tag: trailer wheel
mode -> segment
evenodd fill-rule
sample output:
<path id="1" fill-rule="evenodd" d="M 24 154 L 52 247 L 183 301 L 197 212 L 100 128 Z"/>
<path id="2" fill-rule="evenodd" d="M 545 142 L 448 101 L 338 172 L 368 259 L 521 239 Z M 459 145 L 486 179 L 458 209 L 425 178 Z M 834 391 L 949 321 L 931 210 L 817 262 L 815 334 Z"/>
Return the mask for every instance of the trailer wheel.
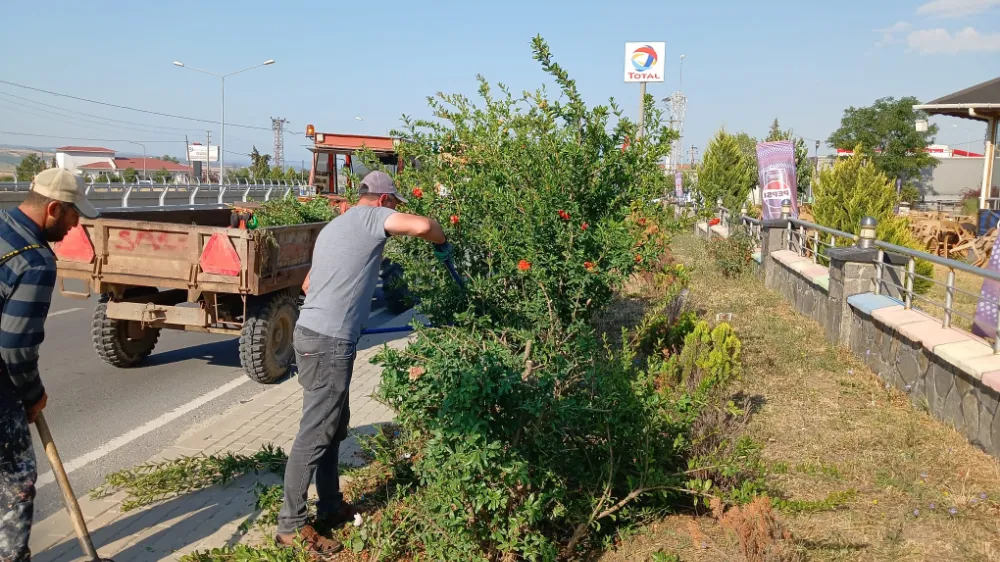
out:
<path id="1" fill-rule="evenodd" d="M 95 310 L 92 327 L 92 338 L 98 356 L 105 362 L 118 368 L 129 368 L 141 363 L 151 354 L 158 340 L 160 329 L 148 327 L 142 328 L 140 323 L 134 321 L 110 319 L 107 316 L 107 304 L 112 294 L 106 293 L 101 295 Z M 134 297 L 157 292 L 155 288 L 137 288 L 126 291 L 126 297 Z"/>
<path id="2" fill-rule="evenodd" d="M 248 377 L 257 382 L 270 385 L 289 373 L 294 355 L 292 344 L 292 335 L 298 316 L 298 307 L 294 296 L 288 292 L 283 291 L 272 296 L 263 298 L 248 304 L 247 316 L 244 321 L 240 339 L 240 354 L 241 364 Z"/>
<path id="3" fill-rule="evenodd" d="M 387 258 L 382 260 L 380 276 L 383 290 L 383 298 L 389 311 L 394 314 L 400 314 L 415 305 L 403 278 L 403 269 L 401 265 L 392 262 Z"/>

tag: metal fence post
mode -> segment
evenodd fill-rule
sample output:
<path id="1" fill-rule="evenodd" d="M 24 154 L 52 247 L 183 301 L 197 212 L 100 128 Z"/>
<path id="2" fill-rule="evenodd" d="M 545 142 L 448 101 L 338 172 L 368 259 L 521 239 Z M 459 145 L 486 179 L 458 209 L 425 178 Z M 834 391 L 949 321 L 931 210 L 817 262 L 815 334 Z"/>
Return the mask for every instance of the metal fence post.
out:
<path id="1" fill-rule="evenodd" d="M 791 250 L 791 246 L 792 224 L 790 219 L 791 217 L 791 201 L 787 199 L 782 201 L 781 208 L 781 219 L 787 221 L 786 228 L 786 249 Z"/>
<path id="2" fill-rule="evenodd" d="M 945 299 L 944 316 L 942 327 L 946 329 L 950 327 L 953 302 L 954 297 L 955 277 L 955 269 L 949 269 L 947 278 Z"/>
<path id="3" fill-rule="evenodd" d="M 905 291 L 906 291 L 904 303 L 904 308 L 908 310 L 912 308 L 913 294 L 913 289 L 915 270 L 915 258 L 910 256 L 907 263 L 906 272 Z"/>
<path id="4" fill-rule="evenodd" d="M 122 207 L 127 209 L 128 205 L 128 200 L 132 191 L 134 186 L 130 184 L 126 188 L 124 193 L 122 197 Z"/>
<path id="5" fill-rule="evenodd" d="M 197 184 L 194 189 L 191 193 L 189 197 L 189 205 L 195 205 L 196 197 L 200 189 L 201 185 L 200 178 L 196 178 Z"/>

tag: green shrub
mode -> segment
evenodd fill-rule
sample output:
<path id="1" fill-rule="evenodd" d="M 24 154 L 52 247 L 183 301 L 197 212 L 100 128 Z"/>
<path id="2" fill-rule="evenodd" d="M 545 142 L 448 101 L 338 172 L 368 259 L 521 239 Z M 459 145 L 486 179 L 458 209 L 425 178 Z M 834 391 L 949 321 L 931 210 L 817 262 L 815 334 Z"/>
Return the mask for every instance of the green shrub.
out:
<path id="1" fill-rule="evenodd" d="M 381 519 L 409 522 L 405 538 L 394 534 L 396 554 L 417 550 L 436 560 L 486 560 L 509 554 L 533 560 L 549 560 L 578 546 L 593 531 L 603 532 L 643 517 L 647 509 L 660 509 L 688 501 L 688 455 L 693 424 L 705 408 L 714 402 L 739 369 L 740 343 L 727 324 L 713 328 L 700 321 L 686 337 L 682 352 L 666 360 L 652 360 L 647 369 L 636 365 L 629 351 L 603 361 L 597 340 L 580 336 L 560 349 L 521 349 L 510 345 L 499 333 L 475 333 L 455 328 L 422 331 L 405 351 L 386 349 L 376 360 L 385 367 L 378 398 L 397 409 L 399 424 L 421 438 L 412 458 L 413 477 L 420 486 L 388 506 Z M 384 550 L 387 530 L 370 530 L 363 540 L 377 542 L 387 559 L 394 555 Z"/>
<path id="2" fill-rule="evenodd" d="M 708 244 L 708 253 L 725 276 L 729 278 L 741 277 L 750 271 L 753 260 L 752 255 L 755 249 L 755 243 L 751 238 L 742 232 L 738 232 L 726 238 L 712 238 Z"/>
<path id="3" fill-rule="evenodd" d="M 834 166 L 820 172 L 818 185 L 814 187 L 813 213 L 817 224 L 856 234 L 860 233 L 860 221 L 867 216 L 873 217 L 878 223 L 876 235 L 878 239 L 889 243 L 922 251 L 927 251 L 912 234 L 908 217 L 895 216 L 895 208 L 899 201 L 893 182 L 863 156 L 859 146 L 851 157 L 839 159 Z M 933 277 L 933 264 L 924 260 L 917 260 L 915 270 L 918 275 Z M 922 294 L 929 290 L 933 283 L 919 278 L 914 281 L 914 290 Z M 843 244 L 848 242 L 844 239 L 838 239 L 838 243 Z"/>
<path id="4" fill-rule="evenodd" d="M 323 197 L 315 197 L 306 202 L 301 202 L 294 193 L 290 192 L 288 196 L 263 203 L 261 207 L 254 212 L 259 227 L 291 225 L 316 222 L 327 222 L 333 219 L 335 213 L 328 200 Z"/>

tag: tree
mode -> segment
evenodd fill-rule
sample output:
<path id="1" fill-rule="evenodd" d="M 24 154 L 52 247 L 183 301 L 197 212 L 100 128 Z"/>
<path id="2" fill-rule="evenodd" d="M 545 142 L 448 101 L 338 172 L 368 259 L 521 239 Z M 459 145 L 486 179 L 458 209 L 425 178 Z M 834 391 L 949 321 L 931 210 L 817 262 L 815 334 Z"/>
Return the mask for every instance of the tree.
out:
<path id="1" fill-rule="evenodd" d="M 301 173 L 292 167 L 288 167 L 285 173 L 285 178 L 287 181 L 294 182 L 302 181 L 303 179 Z"/>
<path id="2" fill-rule="evenodd" d="M 22 158 L 21 162 L 16 167 L 16 173 L 19 180 L 26 181 L 33 179 L 36 174 L 46 169 L 46 163 L 39 155 L 32 153 Z"/>
<path id="3" fill-rule="evenodd" d="M 698 176 L 698 190 L 702 195 L 706 205 L 715 205 L 717 199 L 722 197 L 724 206 L 732 210 L 738 210 L 747 199 L 751 189 L 757 183 L 757 179 L 747 162 L 736 136 L 729 134 L 721 128 L 706 148 Z"/>
<path id="4" fill-rule="evenodd" d="M 164 168 L 162 168 L 154 174 L 153 179 L 155 183 L 161 184 L 165 184 L 170 182 L 172 178 L 171 174 Z"/>
<path id="5" fill-rule="evenodd" d="M 923 251 L 924 247 L 915 239 L 909 227 L 909 218 L 895 215 L 895 208 L 899 201 L 893 181 L 862 154 L 858 146 L 851 157 L 839 159 L 832 168 L 820 171 L 818 184 L 814 188 L 813 214 L 818 224 L 846 232 L 859 233 L 861 219 L 869 215 L 877 221 L 876 237 L 882 241 Z M 933 264 L 918 259 L 915 272 L 928 277 L 933 277 Z M 914 287 L 920 292 L 926 291 L 931 284 L 925 280 L 917 278 Z"/>
<path id="6" fill-rule="evenodd" d="M 57 161 L 55 155 L 53 155 L 50 162 L 49 168 L 55 168 L 58 166 Z"/>
<path id="7" fill-rule="evenodd" d="M 920 179 L 923 170 L 934 167 L 938 164 L 937 159 L 925 152 L 926 147 L 933 142 L 939 127 L 931 124 L 925 132 L 915 131 L 915 121 L 927 118 L 927 113 L 913 109 L 913 105 L 919 103 L 916 97 L 905 97 L 898 99 L 886 97 L 876 100 L 871 106 L 856 108 L 852 106 L 845 110 L 840 127 L 826 140 L 831 146 L 840 149 L 858 148 L 881 171 L 891 180 L 902 179 L 905 184 Z"/>
<path id="8" fill-rule="evenodd" d="M 250 170 L 254 179 L 263 179 L 268 178 L 270 171 L 270 163 L 271 155 L 267 154 L 260 154 L 254 145 L 250 154 L 251 162 Z"/>
<path id="9" fill-rule="evenodd" d="M 273 166 L 268 174 L 268 178 L 274 180 L 284 180 L 285 175 L 281 168 L 277 166 Z"/>
<path id="10" fill-rule="evenodd" d="M 751 180 L 751 188 L 759 182 L 758 175 L 758 163 L 756 147 L 757 143 L 757 139 L 744 132 L 741 132 L 736 135 L 736 140 L 739 146 L 742 159 L 742 165 L 745 172 Z"/>
<path id="11" fill-rule="evenodd" d="M 180 162 L 178 158 L 172 156 L 166 155 L 165 155 L 161 157 L 161 160 L 168 161 L 166 162 L 178 163 Z"/>
<path id="12" fill-rule="evenodd" d="M 813 168 L 813 164 L 808 155 L 808 148 L 803 137 L 795 137 L 792 129 L 785 130 L 781 130 L 779 122 L 776 117 L 772 124 L 766 141 L 769 142 L 785 140 L 793 140 L 795 160 L 797 187 L 798 193 L 803 194 L 807 193 L 812 180 Z"/>
<path id="13" fill-rule="evenodd" d="M 133 168 L 130 167 L 125 170 L 123 175 L 125 183 L 135 183 L 137 176 L 137 171 Z"/>

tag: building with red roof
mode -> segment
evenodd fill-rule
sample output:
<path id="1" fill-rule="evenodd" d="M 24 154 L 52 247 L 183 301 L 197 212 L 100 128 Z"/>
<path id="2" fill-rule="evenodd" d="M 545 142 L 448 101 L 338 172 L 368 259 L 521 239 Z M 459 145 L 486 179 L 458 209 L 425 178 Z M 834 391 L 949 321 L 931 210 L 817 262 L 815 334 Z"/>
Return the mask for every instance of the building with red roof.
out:
<path id="1" fill-rule="evenodd" d="M 78 173 L 83 176 L 94 178 L 101 176 L 121 178 L 125 170 L 130 169 L 135 170 L 139 179 L 150 179 L 159 174 L 167 174 L 173 183 L 186 182 L 191 175 L 191 168 L 185 165 L 151 157 L 117 157 L 114 150 L 102 147 L 80 146 L 65 146 L 56 149 L 56 158 L 57 166 Z"/>

